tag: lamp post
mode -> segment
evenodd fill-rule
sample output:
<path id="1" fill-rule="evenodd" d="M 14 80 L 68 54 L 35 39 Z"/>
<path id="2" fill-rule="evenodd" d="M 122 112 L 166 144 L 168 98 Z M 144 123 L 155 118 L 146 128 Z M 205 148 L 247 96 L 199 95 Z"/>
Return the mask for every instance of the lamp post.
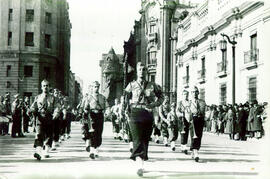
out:
<path id="1" fill-rule="evenodd" d="M 231 40 L 229 36 L 223 33 L 221 33 L 222 38 L 223 36 L 223 40 L 219 41 L 221 42 L 221 47 L 223 50 L 226 49 L 226 43 L 227 43 L 225 39 L 224 38 L 225 37 L 226 37 L 229 43 L 232 44 L 232 105 L 236 104 L 235 103 L 235 46 L 237 43 L 235 40 L 234 36 L 232 40 Z"/>

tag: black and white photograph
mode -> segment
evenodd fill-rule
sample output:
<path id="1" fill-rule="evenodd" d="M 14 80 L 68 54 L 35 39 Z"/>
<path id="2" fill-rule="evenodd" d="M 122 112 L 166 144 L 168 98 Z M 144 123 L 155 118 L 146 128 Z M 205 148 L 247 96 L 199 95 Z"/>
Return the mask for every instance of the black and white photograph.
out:
<path id="1" fill-rule="evenodd" d="M 0 0 L 0 179 L 125 179 L 129 178 L 174 179 L 270 179 L 270 123 L 268 119 L 270 96 L 270 0 Z"/>

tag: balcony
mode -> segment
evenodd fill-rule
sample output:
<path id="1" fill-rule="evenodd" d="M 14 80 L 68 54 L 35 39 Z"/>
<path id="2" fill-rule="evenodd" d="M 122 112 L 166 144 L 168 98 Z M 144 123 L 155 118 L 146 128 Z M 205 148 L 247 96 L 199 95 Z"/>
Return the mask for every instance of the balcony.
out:
<path id="1" fill-rule="evenodd" d="M 199 70 L 198 73 L 198 82 L 201 83 L 205 83 L 205 69 L 201 69 L 203 70 Z"/>
<path id="2" fill-rule="evenodd" d="M 250 50 L 246 52 L 244 52 L 244 64 L 245 68 L 249 70 L 257 67 L 257 63 L 259 55 L 259 49 L 253 49 L 251 50 Z"/>
<path id="3" fill-rule="evenodd" d="M 228 76 L 227 75 L 227 71 L 226 69 L 227 67 L 227 63 L 221 62 L 219 63 L 217 63 L 217 76 L 221 78 L 224 77 Z"/>
<path id="4" fill-rule="evenodd" d="M 151 59 L 149 59 L 148 62 L 147 67 L 149 72 L 155 72 L 156 70 L 157 63 L 157 59 L 155 58 Z"/>
<path id="5" fill-rule="evenodd" d="M 150 33 L 148 36 L 148 42 L 156 42 L 157 40 L 157 33 Z"/>
<path id="6" fill-rule="evenodd" d="M 188 88 L 189 86 L 189 76 L 184 76 L 183 79 L 183 84 L 184 88 Z"/>

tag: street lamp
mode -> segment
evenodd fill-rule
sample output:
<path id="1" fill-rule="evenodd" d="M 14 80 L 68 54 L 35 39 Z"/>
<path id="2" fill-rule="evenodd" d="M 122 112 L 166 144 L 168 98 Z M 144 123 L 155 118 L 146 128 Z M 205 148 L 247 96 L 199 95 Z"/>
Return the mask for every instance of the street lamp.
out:
<path id="1" fill-rule="evenodd" d="M 223 38 L 224 39 L 220 41 L 220 46 L 221 50 L 226 50 L 227 42 L 224 38 L 225 37 L 226 37 L 229 43 L 232 44 L 232 105 L 236 104 L 235 103 L 235 45 L 238 43 L 235 41 L 235 37 L 233 37 L 232 42 L 229 36 L 223 33 L 221 33 L 221 35 Z"/>

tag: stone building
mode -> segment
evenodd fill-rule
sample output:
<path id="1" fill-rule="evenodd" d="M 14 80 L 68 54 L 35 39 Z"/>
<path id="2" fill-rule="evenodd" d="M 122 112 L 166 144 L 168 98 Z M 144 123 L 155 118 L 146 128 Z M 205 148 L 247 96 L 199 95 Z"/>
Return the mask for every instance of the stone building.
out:
<path id="1" fill-rule="evenodd" d="M 70 33 L 71 25 L 68 14 L 68 4 L 66 0 L 0 0 L 0 64 L 0 96 L 10 91 L 12 98 L 14 94 L 19 93 L 23 96 L 36 96 L 40 91 L 40 82 L 44 79 L 50 81 L 52 87 L 55 87 L 59 89 L 66 95 L 68 94 L 70 63 Z"/>
<path id="2" fill-rule="evenodd" d="M 177 91 L 180 95 L 183 89 L 189 90 L 193 85 L 197 85 L 200 91 L 200 98 L 205 99 L 207 104 L 242 103 L 249 101 L 257 100 L 260 102 L 268 101 L 270 98 L 267 75 L 270 63 L 268 59 L 270 56 L 269 45 L 270 33 L 270 8 L 269 3 L 260 1 L 228 0 L 205 0 L 197 7 L 192 9 L 186 18 L 177 22 L 177 27 L 172 31 L 175 35 L 174 50 L 173 48 L 176 68 L 173 81 L 177 83 Z M 235 58 L 233 58 L 233 50 L 232 45 L 225 36 L 220 34 L 228 35 L 230 41 L 235 41 Z"/>
<path id="3" fill-rule="evenodd" d="M 176 72 L 175 59 L 173 51 L 173 47 L 175 43 L 175 37 L 174 30 L 176 27 L 178 21 L 184 18 L 187 14 L 189 9 L 193 8 L 193 4 L 189 3 L 190 4 L 181 3 L 177 0 L 142 0 L 141 5 L 142 7 L 140 11 L 141 17 L 139 21 L 135 21 L 134 30 L 136 49 L 135 61 L 137 62 L 142 61 L 148 68 L 148 80 L 155 82 L 162 86 L 163 91 L 172 98 L 176 97 L 176 82 L 173 76 Z"/>
<path id="4" fill-rule="evenodd" d="M 107 99 L 110 106 L 114 104 L 114 100 L 115 98 L 119 98 L 119 100 L 122 94 L 123 90 L 123 55 L 119 54 L 116 54 L 113 48 L 111 48 L 109 52 L 106 54 L 102 54 L 102 60 L 100 60 L 101 74 L 101 83 L 100 90 L 102 94 L 104 94 Z"/>

